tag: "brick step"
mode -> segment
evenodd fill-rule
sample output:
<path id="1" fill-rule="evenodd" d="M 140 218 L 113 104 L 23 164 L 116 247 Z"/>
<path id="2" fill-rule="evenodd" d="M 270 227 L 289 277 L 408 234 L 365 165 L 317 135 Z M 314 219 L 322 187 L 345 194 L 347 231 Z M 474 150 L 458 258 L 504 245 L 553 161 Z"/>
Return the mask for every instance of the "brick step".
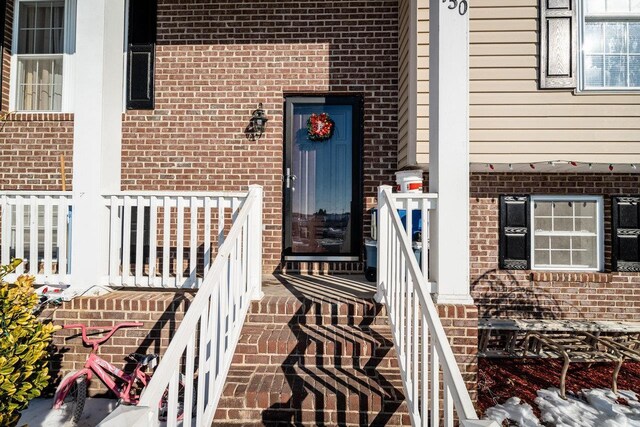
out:
<path id="1" fill-rule="evenodd" d="M 230 371 L 215 420 L 238 420 L 255 422 L 257 420 L 286 422 L 302 418 L 310 422 L 321 419 L 328 424 L 359 423 L 368 419 L 367 425 L 376 419 L 388 424 L 396 416 L 397 425 L 401 425 L 406 411 L 399 371 L 395 369 L 379 369 L 364 371 L 334 367 L 312 368 L 300 366 L 285 367 L 277 366 L 262 366 L 256 369 L 246 367 Z"/>
<path id="2" fill-rule="evenodd" d="M 330 327 L 326 327 L 314 325 L 281 325 L 248 323 L 244 327 L 235 354 L 254 355 L 294 355 L 366 357 L 384 357 L 394 348 L 389 328 L 380 326 L 360 328 L 359 327 L 334 325 Z"/>
<path id="3" fill-rule="evenodd" d="M 386 310 L 383 305 L 377 304 L 373 299 L 334 301 L 330 303 L 306 299 L 301 300 L 290 297 L 266 297 L 259 301 L 254 301 L 247 317 L 247 322 L 258 323 L 340 325 L 387 325 L 387 319 Z"/>
<path id="4" fill-rule="evenodd" d="M 300 425 L 309 426 L 316 425 L 365 426 L 411 426 L 410 418 L 406 410 L 402 413 L 398 411 L 389 413 L 332 411 L 289 410 L 281 409 L 269 412 L 246 409 L 241 410 L 231 409 L 217 410 L 212 426 L 219 427 L 228 426 L 263 427 Z"/>
<path id="5" fill-rule="evenodd" d="M 365 370 L 374 369 L 398 369 L 398 363 L 396 358 L 380 357 L 348 356 L 324 356 L 302 355 L 288 355 L 284 361 L 282 355 L 278 355 L 246 354 L 236 353 L 233 358 L 233 363 L 236 363 L 249 365 L 253 364 L 270 365 L 278 364 L 283 367 L 293 366 L 297 365 L 309 367 L 340 367 Z"/>

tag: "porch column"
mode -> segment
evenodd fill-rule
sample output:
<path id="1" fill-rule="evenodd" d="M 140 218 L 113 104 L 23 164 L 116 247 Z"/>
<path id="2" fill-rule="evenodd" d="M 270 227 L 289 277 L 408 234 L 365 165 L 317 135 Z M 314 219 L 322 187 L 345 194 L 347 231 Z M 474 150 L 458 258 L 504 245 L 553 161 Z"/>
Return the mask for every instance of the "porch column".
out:
<path id="1" fill-rule="evenodd" d="M 469 274 L 469 98 L 469 35 L 468 2 L 464 0 L 430 0 L 430 42 L 429 53 L 430 57 L 429 84 L 430 93 L 429 170 L 429 191 L 438 193 L 438 204 L 432 218 L 431 227 L 430 273 L 433 280 L 437 282 L 437 303 L 442 304 L 471 304 Z"/>
<path id="2" fill-rule="evenodd" d="M 125 0 L 82 0 L 77 2 L 75 69 L 75 81 L 73 181 L 72 265 L 72 286 L 80 290 L 98 284 L 108 274 L 109 224 L 108 210 L 103 203 L 102 194 L 120 191 L 123 94 L 124 40 Z"/>

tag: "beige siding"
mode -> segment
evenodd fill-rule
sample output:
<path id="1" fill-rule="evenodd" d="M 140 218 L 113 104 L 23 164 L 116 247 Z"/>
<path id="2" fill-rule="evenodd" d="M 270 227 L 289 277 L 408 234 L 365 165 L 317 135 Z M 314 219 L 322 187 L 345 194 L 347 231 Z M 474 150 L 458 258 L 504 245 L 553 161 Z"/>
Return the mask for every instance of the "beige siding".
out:
<path id="1" fill-rule="evenodd" d="M 399 87 L 398 96 L 398 163 L 399 167 L 405 166 L 407 163 L 409 144 L 409 79 L 409 53 L 410 39 L 409 35 L 410 19 L 409 15 L 410 9 L 409 4 L 410 0 L 399 0 L 399 30 L 398 34 L 399 40 L 399 69 L 398 83 Z"/>
<path id="2" fill-rule="evenodd" d="M 640 94 L 602 94 L 586 93 L 576 94 L 572 91 L 538 90 L 538 68 L 537 0 L 473 0 L 470 11 L 470 92 L 470 146 L 472 162 L 512 163 L 551 160 L 573 160 L 610 163 L 640 162 Z M 418 133 L 417 158 L 420 163 L 428 163 L 428 17 L 427 2 L 422 2 L 418 24 Z"/>

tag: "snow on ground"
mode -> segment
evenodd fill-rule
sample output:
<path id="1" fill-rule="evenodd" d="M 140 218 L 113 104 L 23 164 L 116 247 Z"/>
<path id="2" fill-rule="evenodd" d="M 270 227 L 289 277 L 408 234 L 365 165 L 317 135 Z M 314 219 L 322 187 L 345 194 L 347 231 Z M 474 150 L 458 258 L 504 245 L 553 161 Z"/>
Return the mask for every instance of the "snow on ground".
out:
<path id="1" fill-rule="evenodd" d="M 64 421 L 61 412 L 53 409 L 52 410 L 53 398 L 38 398 L 31 401 L 27 409 L 22 412 L 21 417 L 17 425 L 20 426 L 28 425 L 28 427 L 60 427 L 64 426 Z M 95 398 L 87 398 L 81 419 L 77 425 L 79 427 L 94 427 L 115 409 L 117 401 L 115 399 Z"/>
<path id="2" fill-rule="evenodd" d="M 541 413 L 540 420 L 535 416 L 533 409 L 529 404 L 521 402 L 520 398 L 514 397 L 485 411 L 485 419 L 490 419 L 502 423 L 505 419 L 509 419 L 521 427 L 541 427 L 547 425 L 562 427 L 640 427 L 640 402 L 637 394 L 631 391 L 620 391 L 617 397 L 611 390 L 599 389 L 584 390 L 577 396 L 569 395 L 566 400 L 561 398 L 558 389 L 551 388 L 538 391 L 535 401 Z"/>

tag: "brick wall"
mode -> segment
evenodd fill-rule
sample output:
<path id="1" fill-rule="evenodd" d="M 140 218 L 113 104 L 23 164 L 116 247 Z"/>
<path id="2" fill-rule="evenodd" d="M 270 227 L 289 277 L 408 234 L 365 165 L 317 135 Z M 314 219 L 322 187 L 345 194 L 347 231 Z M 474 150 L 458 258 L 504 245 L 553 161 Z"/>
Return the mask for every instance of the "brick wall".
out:
<path id="1" fill-rule="evenodd" d="M 46 190 L 61 191 L 61 175 L 60 156 L 64 154 L 66 175 L 67 189 L 71 190 L 73 138 L 73 114 L 8 114 L 9 108 L 10 68 L 13 16 L 13 1 L 7 1 L 6 22 L 4 29 L 4 44 L 1 51 L 2 71 L 0 91 L 0 190 Z"/>
<path id="2" fill-rule="evenodd" d="M 461 372 L 473 400 L 477 399 L 477 340 L 478 308 L 474 305 L 449 305 L 444 304 L 437 305 L 438 313 Z"/>
<path id="3" fill-rule="evenodd" d="M 52 319 L 56 325 L 78 323 L 99 327 L 110 327 L 121 322 L 143 322 L 143 327 L 121 329 L 101 347 L 99 353 L 101 357 L 118 367 L 122 368 L 126 362 L 123 357 L 134 352 L 144 354 L 152 353 L 163 354 L 177 329 L 192 299 L 192 294 L 184 292 L 153 292 L 119 291 L 100 297 L 79 297 L 57 308 L 45 310 L 41 317 Z M 51 366 L 53 387 L 58 385 L 58 380 L 68 372 L 82 368 L 92 348 L 83 346 L 79 329 L 57 331 L 54 336 Z M 90 394 L 95 395 L 107 390 L 96 377 L 91 383 Z"/>
<path id="4" fill-rule="evenodd" d="M 639 194 L 640 175 L 625 174 L 475 173 L 471 177 L 471 234 L 471 268 L 472 294 L 479 307 L 479 316 L 484 317 L 517 317 L 587 319 L 636 320 L 640 307 L 640 274 L 611 272 L 611 195 L 622 194 Z M 500 270 L 498 266 L 498 232 L 499 198 L 500 194 L 575 195 L 585 194 L 604 196 L 605 232 L 605 273 L 560 273 Z"/>
<path id="5" fill-rule="evenodd" d="M 225 191 L 245 189 L 249 184 L 262 184 L 265 191 L 265 272 L 273 271 L 280 263 L 282 234 L 283 103 L 285 94 L 356 94 L 364 96 L 364 192 L 367 208 L 373 207 L 377 185 L 392 181 L 397 159 L 397 1 L 331 1 L 311 4 L 300 2 L 271 0 L 263 2 L 160 0 L 158 10 L 158 43 L 156 57 L 156 109 L 152 111 L 132 111 L 125 115 L 123 126 L 123 190 L 145 189 Z M 252 112 L 260 101 L 264 104 L 269 120 L 265 135 L 257 142 L 248 141 L 244 133 Z"/>
<path id="6" fill-rule="evenodd" d="M 62 191 L 61 156 L 64 156 L 65 165 L 67 190 L 71 190 L 72 174 L 73 140 L 73 119 L 71 114 L 11 114 L 0 122 L 0 184 L 0 190 L 39 190 Z"/>

